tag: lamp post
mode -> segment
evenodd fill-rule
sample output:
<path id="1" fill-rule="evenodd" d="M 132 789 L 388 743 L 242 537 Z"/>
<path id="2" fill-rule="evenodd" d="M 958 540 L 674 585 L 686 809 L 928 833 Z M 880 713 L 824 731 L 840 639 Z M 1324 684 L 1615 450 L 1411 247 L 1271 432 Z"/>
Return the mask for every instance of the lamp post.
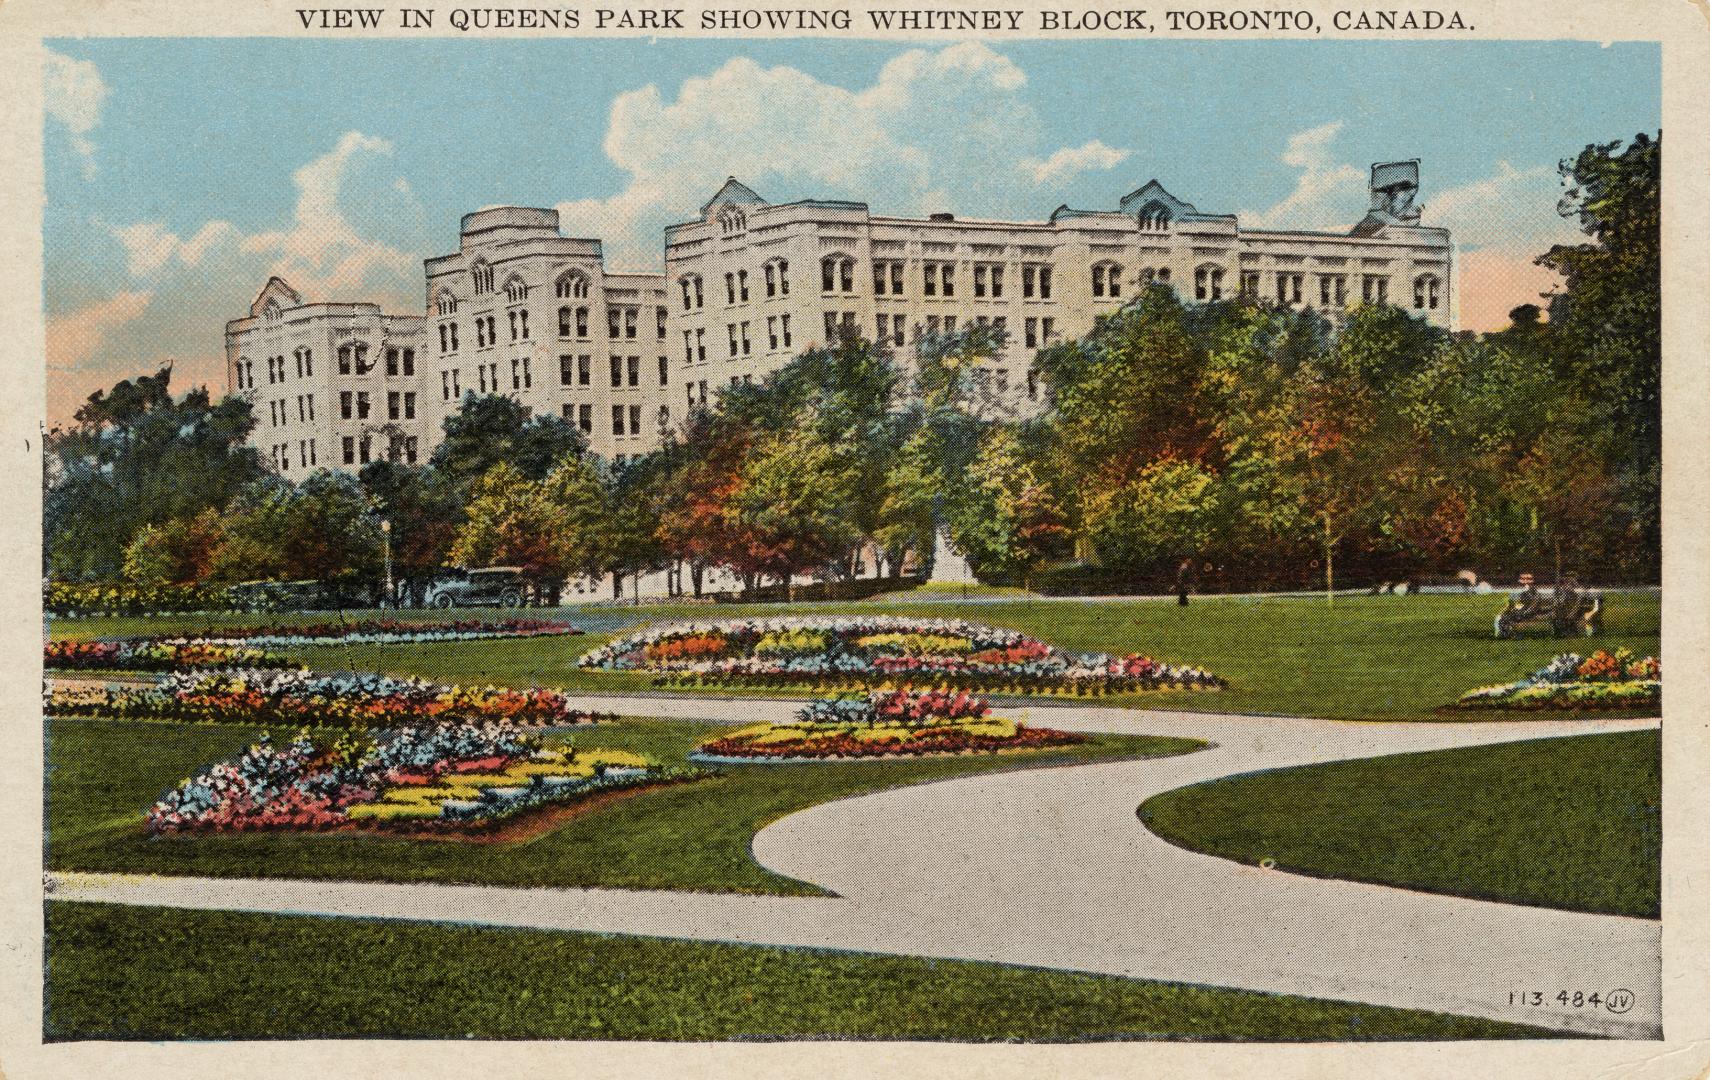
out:
<path id="1" fill-rule="evenodd" d="M 383 555 L 384 559 L 387 605 L 396 607 L 396 602 L 390 544 L 390 538 L 392 530 L 392 522 L 388 519 L 383 519 L 380 524 L 383 538 Z"/>

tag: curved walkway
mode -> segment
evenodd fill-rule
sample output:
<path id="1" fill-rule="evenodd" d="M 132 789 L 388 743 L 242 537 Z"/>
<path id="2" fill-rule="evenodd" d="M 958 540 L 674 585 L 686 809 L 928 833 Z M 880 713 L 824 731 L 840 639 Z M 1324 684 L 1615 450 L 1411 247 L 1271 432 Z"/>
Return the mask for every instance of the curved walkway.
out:
<path id="1" fill-rule="evenodd" d="M 1657 721 L 1516 721 L 1485 723 L 1364 723 L 1063 706 L 998 711 L 1058 728 L 1200 738 L 1215 745 L 1180 757 L 1036 769 L 953 779 L 831 802 L 793 814 L 759 832 L 752 848 L 767 868 L 829 888 L 835 899 L 633 891 L 61 874 L 49 879 L 56 899 L 264 911 L 422 919 L 799 946 L 1002 962 L 1305 995 L 1495 1018 L 1628 1038 L 1660 1038 L 1660 922 L 1470 900 L 1268 871 L 1186 851 L 1157 838 L 1136 819 L 1138 803 L 1158 792 L 1234 773 L 1377 755 L 1656 726 Z M 589 696 L 586 707 L 630 715 L 750 723 L 791 713 L 789 701 Z M 1607 994 L 1619 988 L 1633 993 L 1631 1011 L 1562 1007 L 1553 1000 L 1557 991 Z M 1535 989 L 1545 996 L 1537 1008 L 1510 1002 Z"/>

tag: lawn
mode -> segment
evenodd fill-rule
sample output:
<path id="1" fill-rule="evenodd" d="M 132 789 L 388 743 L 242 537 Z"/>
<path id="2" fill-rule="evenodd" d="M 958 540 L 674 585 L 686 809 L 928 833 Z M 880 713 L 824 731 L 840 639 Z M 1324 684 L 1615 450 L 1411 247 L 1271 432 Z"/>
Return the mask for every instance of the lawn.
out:
<path id="1" fill-rule="evenodd" d="M 1295 997 L 978 963 L 572 933 L 50 902 L 46 906 L 45 1038 L 51 1041 L 383 1037 L 465 1037 L 489 1039 L 748 1040 L 820 1038 L 983 1041 L 1067 1041 L 1144 1039 L 1305 1041 L 1559 1037 L 1548 1031 L 1469 1018 Z"/>
<path id="2" fill-rule="evenodd" d="M 988 757 L 726 767 L 715 777 L 687 784 L 654 788 L 623 798 L 531 840 L 493 845 L 345 833 L 267 834 L 146 838 L 141 825 L 143 810 L 196 768 L 242 751 L 260 729 L 231 725 L 195 725 L 64 719 L 47 723 L 47 865 L 49 869 L 233 876 L 456 882 L 522 886 L 585 886 L 816 895 L 815 886 L 767 872 L 753 860 L 749 847 L 755 831 L 790 812 L 826 801 L 891 787 L 995 770 L 1189 752 L 1202 744 L 1184 739 L 1100 734 L 1077 746 Z M 580 746 L 632 749 L 680 765 L 691 748 L 720 726 L 666 721 L 625 721 L 573 733 Z"/>
<path id="3" fill-rule="evenodd" d="M 1078 651 L 1142 652 L 1164 661 L 1196 663 L 1229 680 L 1229 689 L 1214 693 L 1167 691 L 1111 696 L 1100 701 L 1168 709 L 1314 716 L 1345 719 L 1468 719 L 1434 713 L 1472 687 L 1507 682 L 1541 666 L 1558 652 L 1624 645 L 1643 655 L 1659 652 L 1660 598 L 1654 593 L 1619 593 L 1608 597 L 1605 634 L 1594 642 L 1535 635 L 1493 641 L 1490 625 L 1503 597 L 1451 595 L 1340 597 L 1330 606 L 1320 597 L 1204 597 L 1185 608 L 1156 600 L 1088 602 L 1012 600 L 824 604 L 566 609 L 561 614 L 591 632 L 578 637 L 303 649 L 292 654 L 318 669 L 378 670 L 455 682 L 561 686 L 574 689 L 618 691 L 648 689 L 652 681 L 645 674 L 582 671 L 575 657 L 642 622 L 812 612 L 870 612 L 965 619 L 1020 629 L 1055 645 Z M 255 617 L 55 620 L 51 631 L 57 636 L 89 638 L 199 630 Z M 308 619 L 278 616 L 281 625 Z"/>
<path id="4" fill-rule="evenodd" d="M 1273 857 L 1279 869 L 1512 903 L 1649 918 L 1660 916 L 1660 732 L 1645 731 L 1572 737 L 1391 756 L 1286 769 L 1223 779 L 1156 795 L 1141 806 L 1141 817 L 1153 831 L 1176 845 L 1250 864 Z"/>

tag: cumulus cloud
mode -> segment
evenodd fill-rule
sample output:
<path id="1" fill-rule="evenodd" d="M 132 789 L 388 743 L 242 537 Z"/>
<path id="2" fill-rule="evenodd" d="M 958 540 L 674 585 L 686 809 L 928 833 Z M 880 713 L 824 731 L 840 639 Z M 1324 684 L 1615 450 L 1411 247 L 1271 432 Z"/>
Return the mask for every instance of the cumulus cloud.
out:
<path id="1" fill-rule="evenodd" d="M 110 91 L 94 62 L 73 59 L 50 50 L 45 53 L 44 78 L 44 105 L 47 116 L 62 125 L 68 133 L 73 147 L 83 160 L 83 172 L 86 179 L 92 177 L 96 172 L 95 147 L 89 135 L 100 124 L 102 111 Z"/>
<path id="2" fill-rule="evenodd" d="M 1020 170 L 1038 186 L 1060 183 L 1083 172 L 1109 169 L 1127 159 L 1132 152 L 1111 147 L 1094 138 L 1079 147 L 1059 149 L 1047 158 L 1027 157 L 1018 162 Z"/>
<path id="3" fill-rule="evenodd" d="M 218 246 L 234 242 L 239 238 L 239 231 L 227 221 L 213 221 L 206 224 L 188 239 L 182 238 L 157 222 L 141 222 L 121 227 L 103 226 L 125 249 L 127 270 L 133 276 L 141 278 L 152 277 L 174 266 L 198 267 L 205 257 Z"/>
<path id="4" fill-rule="evenodd" d="M 812 196 L 860 198 L 887 213 L 920 213 L 947 208 L 946 192 L 954 192 L 957 208 L 1013 212 L 1014 173 L 990 165 L 1028 155 L 1043 173 L 1038 183 L 1061 181 L 1084 169 L 1110 167 L 1127 154 L 1095 142 L 1063 151 L 1041 146 L 1043 125 L 1023 97 L 1027 74 L 1013 61 L 979 42 L 962 42 L 938 50 L 912 49 L 887 62 L 869 85 L 853 89 L 831 85 L 789 66 L 764 67 L 748 58 L 734 58 L 709 74 L 685 80 L 672 98 L 652 84 L 618 95 L 611 106 L 603 148 L 609 160 L 629 176 L 623 188 L 612 197 L 565 202 L 558 207 L 567 232 L 604 238 L 619 265 L 657 266 L 660 231 L 665 225 L 693 217 L 729 174 L 738 177 L 765 196 L 777 198 Z"/>
<path id="5" fill-rule="evenodd" d="M 109 386 L 118 378 L 172 364 L 177 390 L 203 384 L 224 392 L 223 322 L 241 315 L 270 275 L 282 276 L 310 301 L 372 301 L 391 311 L 420 310 L 422 285 L 420 257 L 403 249 L 422 249 L 407 232 L 421 207 L 391 163 L 392 143 L 360 132 L 346 132 L 327 151 L 296 170 L 291 179 L 296 196 L 290 216 L 276 227 L 246 230 L 223 218 L 184 228 L 153 220 L 118 224 L 92 219 L 93 236 L 111 238 L 121 256 L 128 283 L 109 299 L 54 316 L 49 325 L 49 361 L 54 374 L 49 390 L 51 416 L 66 417 L 91 391 Z M 403 237 L 397 240 L 381 239 L 387 228 Z"/>
<path id="6" fill-rule="evenodd" d="M 262 255 L 272 260 L 277 272 L 306 295 L 330 297 L 375 283 L 379 279 L 411 275 L 419 270 L 418 260 L 389 244 L 360 235 L 347 217 L 342 202 L 351 171 L 366 158 L 392 155 L 393 147 L 389 141 L 351 130 L 342 135 L 333 150 L 301 167 L 293 177 L 299 195 L 290 227 L 246 237 L 239 243 L 242 252 Z M 400 190 L 394 177 L 389 190 L 408 197 L 407 185 Z"/>
<path id="7" fill-rule="evenodd" d="M 1243 223 L 1259 228 L 1333 229 L 1350 227 L 1361 215 L 1367 191 L 1366 171 L 1349 164 L 1335 162 L 1330 146 L 1344 127 L 1344 121 L 1336 120 L 1293 134 L 1280 158 L 1283 163 L 1300 170 L 1294 189 L 1284 198 L 1264 211 L 1244 211 L 1240 216 Z"/>
<path id="8" fill-rule="evenodd" d="M 353 130 L 342 135 L 332 150 L 301 167 L 292 177 L 298 194 L 292 220 L 284 227 L 247 235 L 227 220 L 212 220 L 185 237 L 157 221 L 143 221 L 121 226 L 95 222 L 123 246 L 128 272 L 137 279 L 152 280 L 217 262 L 262 281 L 277 273 L 306 296 L 318 299 L 340 299 L 377 288 L 394 297 L 418 291 L 419 260 L 391 244 L 367 235 L 351 222 L 347 209 L 353 172 L 392 153 L 392 143 Z M 419 209 L 409 185 L 402 177 L 365 178 L 359 202 L 367 209 L 385 213 L 375 205 L 378 196 L 391 195 Z"/>

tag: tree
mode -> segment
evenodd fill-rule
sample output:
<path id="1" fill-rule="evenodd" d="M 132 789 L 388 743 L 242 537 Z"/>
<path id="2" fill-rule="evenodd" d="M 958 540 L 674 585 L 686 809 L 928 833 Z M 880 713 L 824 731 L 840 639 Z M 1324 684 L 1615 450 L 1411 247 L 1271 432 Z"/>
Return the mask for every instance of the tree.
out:
<path id="1" fill-rule="evenodd" d="M 1047 557 L 1061 552 L 1070 537 L 1061 503 L 1041 476 L 1041 467 L 1030 459 L 1017 428 L 997 424 L 987 431 L 961 491 L 951 500 L 948 519 L 950 537 L 978 574 L 1015 573 L 1021 576 L 1024 588 L 1030 587 L 1032 576 Z"/>
<path id="2" fill-rule="evenodd" d="M 210 508 L 191 518 L 175 518 L 158 525 L 145 525 L 137 532 L 124 552 L 123 575 L 127 581 L 149 585 L 195 583 L 208 576 L 217 550 L 224 539 L 224 522 L 219 512 Z"/>
<path id="3" fill-rule="evenodd" d="M 294 484 L 275 476 L 251 483 L 234 501 L 227 514 L 224 540 L 214 556 L 210 576 L 221 581 L 265 580 L 314 580 L 336 591 L 348 592 L 365 589 L 382 576 L 383 552 L 380 519 L 356 477 L 323 469 Z"/>
<path id="4" fill-rule="evenodd" d="M 549 414 L 531 418 L 526 408 L 512 399 L 498 395 L 480 396 L 466 394 L 457 411 L 443 420 L 444 439 L 431 455 L 430 464 L 460 491 L 467 492 L 496 465 L 507 464 L 528 480 L 541 480 L 567 456 L 586 452 L 586 441 L 580 430 L 560 417 Z"/>
<path id="5" fill-rule="evenodd" d="M 1548 323 L 1563 376 L 1584 389 L 1588 402 L 1609 433 L 1617 502 L 1627 519 L 1626 545 L 1654 570 L 1660 557 L 1661 424 L 1660 132 L 1655 140 L 1641 133 L 1622 151 L 1620 141 L 1586 146 L 1573 160 L 1561 162 L 1560 171 L 1568 188 L 1558 208 L 1564 216 L 1575 218 L 1591 242 L 1553 247 L 1536 261 L 1563 276 L 1565 285 Z"/>
<path id="6" fill-rule="evenodd" d="M 621 598 L 622 578 L 665 568 L 671 560 L 671 554 L 661 536 L 659 525 L 664 512 L 671 462 L 661 454 L 651 454 L 631 461 L 611 476 L 602 506 L 601 525 L 603 529 L 602 556 L 605 565 L 614 575 L 614 598 Z"/>
<path id="7" fill-rule="evenodd" d="M 738 483 L 730 490 L 722 513 L 736 533 L 741 545 L 725 555 L 739 573 L 770 576 L 791 584 L 793 575 L 822 567 L 841 556 L 860 537 L 849 510 L 858 476 L 848 448 L 834 447 L 809 428 L 795 428 L 760 439 L 741 467 Z"/>
<path id="8" fill-rule="evenodd" d="M 615 579 L 621 580 L 620 566 L 627 555 L 618 519 L 613 513 L 615 502 L 611 481 L 585 456 L 566 456 L 542 483 L 544 494 L 555 516 L 555 547 L 559 567 L 557 580 L 578 575 L 592 578 L 612 569 Z M 627 517 L 621 527 L 637 528 L 650 533 L 653 523 Z"/>
<path id="9" fill-rule="evenodd" d="M 741 470 L 754 438 L 740 425 L 722 422 L 715 414 L 702 412 L 692 416 L 680 449 L 673 448 L 669 478 L 662 484 L 661 509 L 656 532 L 667 554 L 689 563 L 695 596 L 701 595 L 703 568 L 718 565 L 735 568 L 744 563 L 745 537 L 742 529 L 726 513 L 742 483 Z"/>
<path id="10" fill-rule="evenodd" d="M 78 579 L 114 579 L 121 573 L 126 549 L 141 528 L 194 517 L 206 509 L 223 510 L 241 489 L 268 472 L 258 451 L 245 443 L 254 424 L 249 401 L 237 396 L 212 405 L 205 389 L 193 390 L 174 400 L 170 392 L 170 368 L 153 375 L 120 382 L 107 392 L 95 392 L 75 414 L 73 425 L 51 429 L 44 446 L 44 558 L 50 575 Z"/>
<path id="11" fill-rule="evenodd" d="M 382 459 L 363 466 L 358 475 L 361 484 L 380 519 L 392 522 L 390 545 L 392 560 L 398 577 L 406 581 L 427 576 L 448 563 L 451 546 L 464 516 L 461 495 L 443 471 L 427 466 L 416 466 Z"/>
<path id="12" fill-rule="evenodd" d="M 521 470 L 507 462 L 495 465 L 472 486 L 471 497 L 465 509 L 466 520 L 458 530 L 449 552 L 451 560 L 463 566 L 505 565 L 518 567 L 526 576 L 541 580 L 563 580 L 567 575 L 559 539 L 564 524 L 561 508 L 550 496 L 544 482 L 526 477 Z"/>
<path id="13" fill-rule="evenodd" d="M 1159 459 L 1132 473 L 1120 486 L 1093 492 L 1084 497 L 1082 513 L 1089 538 L 1104 565 L 1133 570 L 1155 567 L 1203 552 L 1211 544 L 1222 509 L 1219 478 L 1197 464 L 1173 459 Z"/>

